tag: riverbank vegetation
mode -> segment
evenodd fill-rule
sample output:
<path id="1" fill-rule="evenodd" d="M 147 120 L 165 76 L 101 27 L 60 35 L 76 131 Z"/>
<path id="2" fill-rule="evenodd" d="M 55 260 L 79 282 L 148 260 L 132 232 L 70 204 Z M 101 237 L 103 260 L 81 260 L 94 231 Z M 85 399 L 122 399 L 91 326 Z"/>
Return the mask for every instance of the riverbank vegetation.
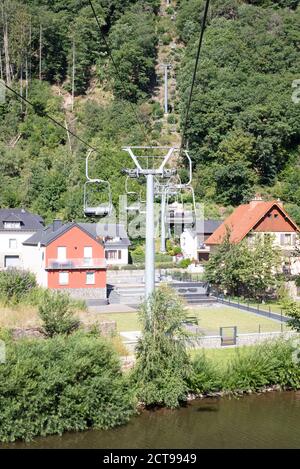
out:
<path id="1" fill-rule="evenodd" d="M 6 361 L 0 364 L 0 420 L 5 423 L 0 430 L 0 441 L 28 440 L 40 435 L 60 434 L 66 431 L 80 431 L 90 428 L 108 428 L 128 422 L 130 418 L 142 406 L 162 406 L 176 408 L 193 396 L 217 394 L 239 394 L 262 391 L 267 388 L 286 389 L 300 389 L 299 351 L 293 341 L 281 340 L 232 350 L 225 361 L 215 360 L 213 354 L 196 351 L 190 355 L 187 345 L 193 342 L 193 336 L 184 326 L 188 314 L 174 291 L 165 287 L 157 290 L 151 301 L 151 323 L 149 319 L 149 307 L 145 303 L 140 310 L 142 334 L 136 350 L 136 362 L 132 370 L 122 372 L 120 358 L 112 338 L 103 338 L 96 328 L 89 332 L 65 327 L 65 315 L 55 315 L 55 333 L 47 334 L 45 338 L 13 340 L 8 331 L 2 328 L 0 335 L 6 346 Z M 50 317 L 54 313 L 51 306 Z"/>

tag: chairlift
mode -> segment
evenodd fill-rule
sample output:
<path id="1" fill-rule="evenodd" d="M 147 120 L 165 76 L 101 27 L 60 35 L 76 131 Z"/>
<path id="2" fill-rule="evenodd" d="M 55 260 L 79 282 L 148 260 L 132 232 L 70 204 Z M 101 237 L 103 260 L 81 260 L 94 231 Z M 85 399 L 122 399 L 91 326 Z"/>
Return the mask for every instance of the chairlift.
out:
<path id="1" fill-rule="evenodd" d="M 112 198 L 111 187 L 109 182 L 98 178 L 90 178 L 88 169 L 89 159 L 92 152 L 92 150 L 88 152 L 86 159 L 86 180 L 84 187 L 84 214 L 87 216 L 94 216 L 103 217 L 111 214 L 112 210 Z M 107 196 L 103 203 L 99 201 L 100 188 L 104 189 L 104 195 L 106 192 Z M 91 195 L 95 195 L 92 199 Z"/>
<path id="2" fill-rule="evenodd" d="M 127 197 L 127 205 L 125 209 L 129 212 L 136 212 L 140 210 L 141 206 L 141 194 L 135 191 L 129 191 L 128 188 L 128 182 L 129 176 L 127 176 L 125 183 L 125 189 Z M 128 203 L 128 196 L 132 198 L 133 197 L 137 198 L 136 199 L 135 201 L 129 204 Z"/>

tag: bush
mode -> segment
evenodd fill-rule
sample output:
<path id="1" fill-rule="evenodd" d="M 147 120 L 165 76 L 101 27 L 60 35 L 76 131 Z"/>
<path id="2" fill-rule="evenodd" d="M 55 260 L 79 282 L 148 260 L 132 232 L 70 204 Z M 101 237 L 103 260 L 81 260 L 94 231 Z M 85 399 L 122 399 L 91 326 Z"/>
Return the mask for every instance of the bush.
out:
<path id="1" fill-rule="evenodd" d="M 143 246 L 138 245 L 135 249 L 131 251 L 131 255 L 133 263 L 135 264 L 139 263 L 143 263 L 145 260 L 145 251 Z"/>
<path id="2" fill-rule="evenodd" d="M 183 305 L 172 289 L 161 287 L 155 293 L 148 303 L 144 303 L 140 309 L 140 317 L 143 327 L 143 334 L 137 345 L 136 365 L 132 376 L 137 392 L 138 399 L 147 405 L 163 405 L 173 408 L 179 406 L 180 402 L 186 400 L 188 389 L 186 380 L 190 370 L 190 362 L 185 346 L 186 337 L 183 330 L 182 322 L 186 317 Z M 148 318 L 148 307 L 151 311 L 151 323 Z"/>
<path id="3" fill-rule="evenodd" d="M 293 347 L 291 342 L 282 340 L 274 342 L 267 342 L 264 344 L 248 348 L 248 349 L 237 350 L 235 357 L 231 360 L 224 376 L 224 382 L 223 386 L 225 390 L 233 391 L 237 390 L 241 391 L 245 391 L 249 390 L 256 391 L 266 386 L 277 385 L 283 388 L 290 388 L 297 389 L 300 385 L 300 365 L 293 361 Z"/>
<path id="4" fill-rule="evenodd" d="M 21 341 L 7 346 L 7 363 L 0 366 L 0 421 L 4 423 L 0 428 L 0 441 L 6 442 L 21 439 L 29 440 L 40 435 L 61 434 L 65 431 L 80 431 L 91 427 L 105 429 L 127 422 L 134 411 L 133 399 L 121 374 L 119 359 L 108 343 L 102 338 L 77 332 L 71 336 L 57 336 L 49 340 Z"/>
<path id="5" fill-rule="evenodd" d="M 222 377 L 219 370 L 215 366 L 212 361 L 207 359 L 204 353 L 196 355 L 192 363 L 192 371 L 188 378 L 187 382 L 189 389 L 196 393 L 204 394 L 219 391 L 222 387 Z"/>
<path id="6" fill-rule="evenodd" d="M 57 334 L 70 334 L 79 327 L 79 322 L 74 315 L 74 308 L 71 299 L 67 294 L 59 292 L 52 292 L 48 291 L 45 295 L 43 303 L 40 304 L 38 308 L 38 313 L 43 322 L 42 328 L 43 333 L 48 337 L 52 337 Z"/>
<path id="7" fill-rule="evenodd" d="M 189 259 L 182 259 L 179 263 L 179 267 L 182 268 L 186 268 L 191 264 L 191 260 Z"/>
<path id="8" fill-rule="evenodd" d="M 206 358 L 204 354 L 195 357 L 192 363 L 192 371 L 187 380 L 188 386 L 191 391 L 198 393 L 206 393 L 218 391 L 225 391 L 231 393 L 253 391 L 258 391 L 268 386 L 278 385 L 283 389 L 299 389 L 300 385 L 300 367 L 296 360 L 293 359 L 294 348 L 291 341 L 279 340 L 245 348 L 236 349 L 236 353 L 225 368 L 221 370 L 214 366 L 212 360 Z"/>
<path id="9" fill-rule="evenodd" d="M 36 280 L 34 275 L 30 272 L 16 269 L 9 269 L 11 270 L 0 271 L 0 293 L 1 299 L 5 302 L 10 303 L 8 302 L 18 303 L 33 289 L 36 287 Z"/>

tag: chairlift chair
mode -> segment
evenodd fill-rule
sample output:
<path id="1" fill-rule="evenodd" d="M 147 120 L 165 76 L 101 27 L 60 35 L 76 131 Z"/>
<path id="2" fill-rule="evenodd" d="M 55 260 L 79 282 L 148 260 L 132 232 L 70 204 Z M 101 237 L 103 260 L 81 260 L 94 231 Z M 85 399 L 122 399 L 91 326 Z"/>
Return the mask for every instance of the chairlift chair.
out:
<path id="1" fill-rule="evenodd" d="M 129 177 L 128 175 L 125 181 L 125 187 L 126 195 L 129 196 L 133 196 L 137 198 L 133 203 L 128 204 L 128 201 L 127 203 L 126 210 L 129 212 L 136 212 L 140 210 L 141 206 L 141 194 L 135 191 L 129 191 L 128 188 L 128 181 Z"/>
<path id="2" fill-rule="evenodd" d="M 103 217 L 111 214 L 112 210 L 112 196 L 111 187 L 109 182 L 98 178 L 90 178 L 88 168 L 89 162 L 89 158 L 93 150 L 90 150 L 87 155 L 86 160 L 86 178 L 87 180 L 84 185 L 84 214 L 87 216 L 94 216 Z M 107 199 L 103 202 L 98 202 L 92 201 L 90 196 L 91 192 L 90 188 L 102 187 L 100 186 L 105 187 L 105 192 L 107 192 Z"/>

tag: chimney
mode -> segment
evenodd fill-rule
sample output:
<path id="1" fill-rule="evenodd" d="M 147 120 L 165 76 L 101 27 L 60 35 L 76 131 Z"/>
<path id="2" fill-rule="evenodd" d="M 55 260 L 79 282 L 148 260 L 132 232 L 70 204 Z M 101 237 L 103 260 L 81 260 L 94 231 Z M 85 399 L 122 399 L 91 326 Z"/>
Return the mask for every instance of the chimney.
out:
<path id="1" fill-rule="evenodd" d="M 250 205 L 254 207 L 255 206 L 259 203 L 263 201 L 263 200 L 260 194 L 256 194 L 252 200 L 250 200 Z"/>
<path id="2" fill-rule="evenodd" d="M 52 224 L 52 228 L 53 232 L 57 231 L 63 224 L 62 220 L 58 219 L 54 219 Z"/>

